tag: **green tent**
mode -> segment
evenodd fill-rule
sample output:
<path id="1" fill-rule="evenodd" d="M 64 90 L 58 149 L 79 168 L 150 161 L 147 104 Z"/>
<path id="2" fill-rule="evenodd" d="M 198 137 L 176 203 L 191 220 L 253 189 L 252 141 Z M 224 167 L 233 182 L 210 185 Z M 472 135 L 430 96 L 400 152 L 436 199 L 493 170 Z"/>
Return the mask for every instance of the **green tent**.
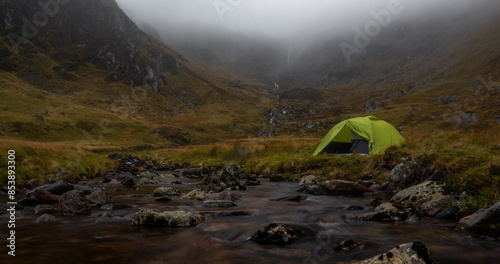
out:
<path id="1" fill-rule="evenodd" d="M 405 141 L 398 131 L 390 124 L 373 116 L 369 116 L 365 117 L 361 117 L 344 120 L 333 127 L 322 140 L 312 155 L 315 156 L 322 152 L 333 153 L 351 153 L 355 151 L 359 153 L 372 154 L 379 154 L 384 152 L 388 147 L 405 143 Z"/>

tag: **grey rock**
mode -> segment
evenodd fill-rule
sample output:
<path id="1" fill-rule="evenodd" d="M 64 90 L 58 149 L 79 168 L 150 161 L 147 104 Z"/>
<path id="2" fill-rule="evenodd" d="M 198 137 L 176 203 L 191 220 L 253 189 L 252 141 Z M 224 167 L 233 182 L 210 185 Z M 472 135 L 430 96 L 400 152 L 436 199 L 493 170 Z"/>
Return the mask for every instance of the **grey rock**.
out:
<path id="1" fill-rule="evenodd" d="M 435 216 L 446 209 L 455 201 L 456 197 L 452 196 L 442 196 L 444 197 L 440 198 L 423 203 L 420 208 L 420 214 L 423 216 L 428 216 L 433 217 Z"/>
<path id="2" fill-rule="evenodd" d="M 315 185 L 306 185 L 302 187 L 299 191 L 302 191 L 309 194 L 316 195 L 323 195 L 327 194 L 327 192 L 324 188 L 324 187 L 317 184 Z"/>
<path id="3" fill-rule="evenodd" d="M 397 194 L 392 197 L 390 201 L 395 204 L 400 205 L 405 207 L 420 208 L 421 205 L 427 202 L 434 200 L 439 199 L 444 197 L 443 193 L 445 193 L 443 189 L 444 185 L 437 182 L 429 181 L 408 188 L 398 192 Z"/>
<path id="4" fill-rule="evenodd" d="M 201 184 L 208 185 L 207 190 L 212 190 L 218 192 L 231 187 L 239 186 L 239 174 L 241 167 L 233 163 L 228 163 L 223 169 L 211 174 L 212 175 L 206 175 L 203 180 Z"/>
<path id="5" fill-rule="evenodd" d="M 370 213 L 359 215 L 353 216 L 353 219 L 358 220 L 374 221 L 389 222 L 405 221 L 409 218 L 411 214 L 411 210 L 407 209 L 401 210 L 397 208 L 391 203 L 383 203 L 376 207 L 374 211 Z"/>
<path id="6" fill-rule="evenodd" d="M 153 194 L 155 197 L 166 196 L 180 196 L 181 194 L 179 190 L 175 188 L 171 187 L 160 187 L 156 189 L 155 189 Z"/>
<path id="7" fill-rule="evenodd" d="M 61 195 L 59 202 L 59 209 L 62 214 L 66 215 L 87 214 L 91 212 L 90 204 L 83 192 L 76 190 L 72 190 Z"/>
<path id="8" fill-rule="evenodd" d="M 112 197 L 106 193 L 103 189 L 96 188 L 92 193 L 87 196 L 87 198 L 91 206 L 94 207 L 103 206 L 101 205 L 112 203 L 114 202 Z"/>
<path id="9" fill-rule="evenodd" d="M 237 204 L 230 200 L 207 200 L 203 202 L 203 205 L 206 207 L 228 207 L 237 206 L 235 205 Z"/>
<path id="10" fill-rule="evenodd" d="M 132 224 L 135 226 L 161 226 L 184 227 L 192 226 L 196 225 L 204 220 L 204 216 L 202 215 L 180 210 L 181 211 L 173 211 L 157 212 L 153 210 L 149 209 L 142 209 L 133 216 Z"/>
<path id="11" fill-rule="evenodd" d="M 436 214 L 435 218 L 440 219 L 450 219 L 457 220 L 471 214 L 475 211 L 475 209 L 469 202 L 463 201 L 459 201 L 454 203 L 450 206 L 444 210 Z"/>
<path id="12" fill-rule="evenodd" d="M 316 176 L 312 175 L 307 176 L 303 177 L 299 183 L 299 185 L 314 185 L 318 184 L 318 180 L 317 180 Z"/>
<path id="13" fill-rule="evenodd" d="M 500 201 L 487 208 L 484 208 L 471 215 L 465 217 L 459 220 L 460 225 L 461 224 L 467 225 L 469 226 L 476 225 L 495 224 L 500 223 Z"/>
<path id="14" fill-rule="evenodd" d="M 52 184 L 46 185 L 39 187 L 39 189 L 45 190 L 55 195 L 60 195 L 65 193 L 74 189 L 74 186 L 63 181 L 59 181 L 57 182 Z"/>
<path id="15" fill-rule="evenodd" d="M 206 194 L 203 190 L 199 189 L 197 189 L 188 193 L 182 197 L 182 199 L 195 200 L 204 200 L 206 199 L 205 194 Z"/>
<path id="16" fill-rule="evenodd" d="M 372 258 L 356 263 L 359 264 L 374 264 L 391 263 L 398 264 L 396 263 L 426 264 L 430 264 L 435 262 L 430 258 L 430 253 L 428 247 L 424 244 L 420 242 L 413 243 L 406 243 L 398 246 L 394 248 L 387 252 Z"/>
<path id="17" fill-rule="evenodd" d="M 254 235 L 250 237 L 250 240 L 260 244 L 276 244 L 280 245 L 287 244 L 299 238 L 309 234 L 310 231 L 300 226 L 291 224 L 285 224 L 271 223 L 262 230 L 258 230 Z"/>
<path id="18" fill-rule="evenodd" d="M 328 194 L 335 195 L 341 195 L 345 194 L 356 195 L 362 195 L 365 193 L 369 193 L 374 192 L 373 190 L 358 183 L 354 182 L 347 181 L 341 180 L 332 180 L 325 184 L 322 183 Z"/>

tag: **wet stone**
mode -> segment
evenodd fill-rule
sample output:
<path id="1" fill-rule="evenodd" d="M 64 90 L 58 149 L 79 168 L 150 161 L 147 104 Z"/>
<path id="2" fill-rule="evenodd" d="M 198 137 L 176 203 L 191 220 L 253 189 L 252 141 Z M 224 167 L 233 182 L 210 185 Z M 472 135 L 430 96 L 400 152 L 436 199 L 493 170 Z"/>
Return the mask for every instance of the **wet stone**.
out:
<path id="1" fill-rule="evenodd" d="M 306 229 L 296 225 L 289 224 L 285 224 L 271 223 L 262 230 L 259 230 L 249 239 L 255 242 L 261 244 L 286 244 L 291 242 L 310 233 L 310 231 Z"/>
<path id="2" fill-rule="evenodd" d="M 181 211 L 171 211 L 159 212 L 149 209 L 142 209 L 136 213 L 133 218 L 132 223 L 135 226 L 161 226 L 184 227 L 192 226 L 196 225 L 204 220 L 204 216 L 202 215 L 180 210 Z"/>

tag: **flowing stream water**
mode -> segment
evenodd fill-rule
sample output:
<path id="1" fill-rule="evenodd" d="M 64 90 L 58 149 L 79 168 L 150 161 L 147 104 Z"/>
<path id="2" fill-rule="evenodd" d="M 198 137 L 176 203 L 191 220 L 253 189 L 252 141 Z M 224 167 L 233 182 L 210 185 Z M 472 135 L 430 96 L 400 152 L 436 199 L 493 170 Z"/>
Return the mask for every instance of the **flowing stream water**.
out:
<path id="1" fill-rule="evenodd" d="M 500 263 L 500 242 L 488 241 L 469 237 L 452 229 L 457 223 L 427 218 L 411 223 L 383 223 L 350 220 L 351 216 L 373 210 L 368 204 L 374 197 L 317 196 L 307 195 L 307 199 L 299 202 L 278 202 L 273 199 L 297 194 L 298 184 L 286 182 L 275 183 L 260 179 L 263 184 L 251 187 L 246 191 L 235 191 L 240 197 L 235 208 L 206 208 L 202 202 L 173 197 L 171 202 L 156 202 L 151 195 L 157 186 L 139 186 L 140 191 L 123 186 L 95 186 L 106 187 L 107 192 L 114 197 L 116 204 L 132 205 L 131 208 L 110 211 L 93 208 L 91 215 L 70 217 L 56 216 L 60 222 L 40 224 L 34 223 L 37 218 L 29 207 L 19 211 L 16 224 L 16 257 L 8 257 L 6 246 L 7 214 L 0 215 L 3 251 L 0 256 L 0 263 L 222 263 L 352 263 L 379 255 L 403 243 L 419 241 L 429 246 L 432 258 L 438 263 Z M 144 207 L 160 210 L 186 210 L 204 214 L 207 220 L 194 227 L 176 228 L 166 227 L 136 227 L 131 225 L 131 220 L 135 212 Z M 300 224 L 314 230 L 314 235 L 301 238 L 287 245 L 261 245 L 247 239 L 257 231 L 272 222 Z M 334 243 L 350 239 L 363 242 L 365 248 L 349 251 L 336 251 L 332 249 Z M 179 189 L 183 195 L 198 187 L 195 180 L 181 178 L 182 184 L 168 185 Z M 351 206 L 361 206 L 363 210 L 349 210 Z M 238 212 L 234 214 L 220 214 L 224 212 Z"/>

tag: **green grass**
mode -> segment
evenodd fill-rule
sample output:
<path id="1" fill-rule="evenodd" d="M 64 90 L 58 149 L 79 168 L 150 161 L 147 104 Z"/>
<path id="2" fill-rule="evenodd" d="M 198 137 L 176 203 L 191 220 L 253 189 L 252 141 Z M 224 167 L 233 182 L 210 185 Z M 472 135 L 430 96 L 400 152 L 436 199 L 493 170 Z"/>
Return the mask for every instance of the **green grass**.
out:
<path id="1" fill-rule="evenodd" d="M 39 179 L 43 182 L 47 182 L 52 179 L 59 173 L 67 172 L 73 175 L 77 179 L 93 178 L 104 175 L 106 171 L 116 168 L 116 162 L 108 159 L 106 155 L 94 153 L 88 150 L 83 145 L 66 143 L 53 143 L 33 142 L 13 140 L 0 140 L 0 164 L 7 164 L 8 150 L 14 150 L 16 159 L 16 178 L 17 184 L 23 184 L 32 179 Z M 6 175 L 7 175 L 6 166 L 0 166 L 0 184 L 5 185 L 7 180 Z"/>

